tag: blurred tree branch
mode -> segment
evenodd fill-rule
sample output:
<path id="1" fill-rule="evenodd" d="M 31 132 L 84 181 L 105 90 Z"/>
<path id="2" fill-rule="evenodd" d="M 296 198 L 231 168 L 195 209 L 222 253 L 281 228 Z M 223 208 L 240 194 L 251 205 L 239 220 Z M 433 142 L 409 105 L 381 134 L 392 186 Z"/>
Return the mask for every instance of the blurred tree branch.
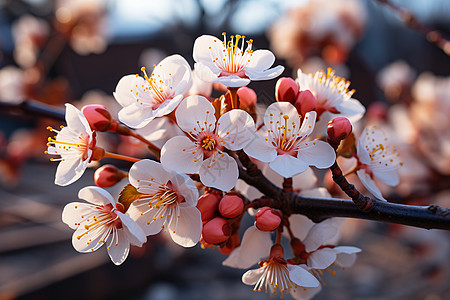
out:
<path id="1" fill-rule="evenodd" d="M 444 37 L 439 31 L 431 29 L 423 24 L 407 10 L 394 4 L 388 0 L 374 0 L 377 2 L 388 7 L 396 13 L 401 19 L 405 26 L 420 33 L 430 42 L 434 44 L 440 48 L 443 52 L 450 56 L 450 41 Z"/>

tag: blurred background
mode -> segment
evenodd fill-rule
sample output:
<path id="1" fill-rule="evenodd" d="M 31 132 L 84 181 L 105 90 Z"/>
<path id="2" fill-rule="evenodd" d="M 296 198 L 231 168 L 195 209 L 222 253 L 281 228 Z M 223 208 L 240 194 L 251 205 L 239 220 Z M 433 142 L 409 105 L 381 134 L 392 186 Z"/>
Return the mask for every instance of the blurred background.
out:
<path id="1" fill-rule="evenodd" d="M 121 267 L 113 266 L 103 248 L 89 255 L 78 254 L 71 246 L 72 231 L 60 221 L 64 204 L 77 200 L 78 190 L 93 183 L 94 164 L 80 180 L 67 187 L 53 185 L 56 166 L 44 153 L 48 135 L 47 126 L 59 126 L 62 121 L 26 108 L 48 104 L 63 113 L 65 103 L 70 102 L 79 108 L 90 103 L 104 104 L 115 116 L 120 108 L 111 95 L 121 76 L 137 73 L 142 65 L 149 67 L 171 54 L 182 54 L 193 67 L 192 50 L 195 39 L 202 34 L 220 36 L 222 32 L 244 34 L 254 40 L 254 49 L 271 49 L 285 69 L 283 76 L 296 78 L 298 67 L 308 74 L 332 66 L 339 75 L 349 79 L 355 92 L 354 97 L 366 106 L 368 115 L 360 125 L 378 124 L 394 137 L 405 165 L 400 171 L 401 184 L 393 190 L 383 186 L 383 192 L 392 202 L 450 207 L 450 45 L 446 40 L 450 35 L 450 2 L 445 0 L 393 0 L 389 1 L 363 0 L 234 0 L 230 1 L 218 0 L 0 0 L 0 299 L 112 299 L 265 299 L 266 295 L 254 292 L 240 281 L 244 271 L 221 266 L 225 256 L 213 249 L 183 249 L 171 243 L 165 243 L 165 236 L 153 236 L 143 248 L 132 248 L 130 256 Z M 450 299 L 450 240 L 448 232 L 357 220 L 345 220 L 341 244 L 354 245 L 363 249 L 354 268 L 323 277 L 326 285 L 316 299 Z M 144 148 L 128 139 L 101 134 L 98 143 L 119 153 L 144 157 Z M 259 103 L 274 102 L 275 80 L 249 84 L 257 93 Z M 325 176 L 323 183 L 335 197 L 343 197 Z M 117 187 L 110 190 L 117 195 L 121 189 Z M 349 181 L 356 182 L 356 177 L 349 177 Z"/>

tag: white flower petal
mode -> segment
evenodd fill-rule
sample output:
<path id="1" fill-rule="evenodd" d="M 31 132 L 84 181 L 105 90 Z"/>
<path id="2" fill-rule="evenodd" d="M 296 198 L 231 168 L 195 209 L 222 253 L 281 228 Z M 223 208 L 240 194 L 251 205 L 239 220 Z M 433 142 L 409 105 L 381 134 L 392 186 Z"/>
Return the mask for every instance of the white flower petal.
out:
<path id="1" fill-rule="evenodd" d="M 217 69 L 217 74 L 215 74 L 212 70 L 211 72 L 211 68 L 203 63 L 199 62 L 201 63 L 196 63 L 194 64 L 194 68 L 195 72 L 200 79 L 206 82 L 213 82 L 217 81 L 218 77 L 218 73 L 219 75 L 221 70 Z"/>
<path id="2" fill-rule="evenodd" d="M 116 213 L 119 217 L 122 223 L 124 232 L 125 232 L 127 240 L 132 244 L 141 247 L 146 241 L 146 236 L 144 232 L 140 226 L 130 217 L 118 211 L 116 211 Z"/>
<path id="3" fill-rule="evenodd" d="M 99 240 L 106 240 L 108 236 L 106 236 L 107 230 L 106 226 L 102 226 L 96 229 L 90 231 L 86 233 L 86 229 L 84 227 L 83 222 L 74 233 L 72 237 L 72 244 L 75 250 L 82 253 L 87 253 L 95 251 L 105 244 Z"/>
<path id="4" fill-rule="evenodd" d="M 198 190 L 193 180 L 189 176 L 179 173 L 175 173 L 170 179 L 171 182 L 176 190 L 177 193 L 184 197 L 185 202 L 181 203 L 180 205 L 190 206 L 195 207 L 197 204 L 199 196 Z"/>
<path id="5" fill-rule="evenodd" d="M 277 152 L 274 146 L 267 141 L 266 141 L 264 137 L 263 137 L 258 134 L 256 134 L 254 139 L 243 149 L 246 154 L 263 162 L 270 162 L 274 160 L 277 156 Z"/>
<path id="6" fill-rule="evenodd" d="M 245 72 L 249 79 L 253 81 L 265 80 L 269 80 L 277 77 L 282 74 L 285 68 L 283 66 L 279 65 L 275 67 L 267 70 L 261 71 L 257 71 L 248 69 L 247 68 Z"/>
<path id="7" fill-rule="evenodd" d="M 210 35 L 202 35 L 195 40 L 193 48 L 193 57 L 196 62 L 209 63 L 213 66 L 211 53 L 216 52 L 221 52 L 223 48 L 222 41 L 215 37 Z"/>
<path id="8" fill-rule="evenodd" d="M 334 249 L 337 253 L 337 257 L 335 263 L 336 264 L 341 267 L 346 268 L 350 267 L 355 263 L 356 259 L 356 253 L 362 252 L 360 251 L 362 250 L 356 247 L 346 246 L 338 246 L 340 247 L 335 247 Z"/>
<path id="9" fill-rule="evenodd" d="M 213 187 L 219 189 L 223 191 L 227 191 L 233 188 L 237 182 L 238 176 L 238 167 L 236 161 L 226 153 L 215 153 L 214 155 L 203 161 L 201 166 L 199 172 L 200 179 L 203 184 L 209 187 Z"/>
<path id="10" fill-rule="evenodd" d="M 85 134 L 86 133 L 90 136 L 92 135 L 90 127 L 88 122 L 85 116 L 76 108 L 72 105 L 68 103 L 65 104 L 66 108 L 65 117 L 67 125 L 73 132 L 81 133 Z"/>
<path id="11" fill-rule="evenodd" d="M 154 119 L 154 111 L 149 107 L 135 102 L 127 106 L 120 110 L 118 114 L 119 120 L 129 126 L 133 128 L 141 128 L 147 125 L 150 121 Z"/>
<path id="12" fill-rule="evenodd" d="M 303 242 L 305 246 L 305 250 L 308 252 L 311 252 L 317 249 L 322 245 L 328 240 L 332 239 L 333 237 L 339 233 L 338 228 L 334 226 L 332 218 L 319 223 L 315 224 L 311 229 Z"/>
<path id="13" fill-rule="evenodd" d="M 160 209 L 150 209 L 147 201 L 135 201 L 128 209 L 127 213 L 139 226 L 144 231 L 145 235 L 149 236 L 150 235 L 154 235 L 158 233 L 162 230 L 162 226 L 166 220 L 166 218 L 160 218 Z"/>
<path id="14" fill-rule="evenodd" d="M 307 112 L 304 117 L 303 122 L 300 129 L 300 135 L 304 137 L 309 136 L 314 129 L 315 124 L 317 116 L 317 113 L 314 111 L 309 111 L 311 112 Z"/>
<path id="15" fill-rule="evenodd" d="M 309 231 L 314 225 L 315 223 L 312 221 L 307 217 L 303 215 L 297 214 L 292 214 L 289 218 L 289 223 L 294 236 L 301 240 L 304 240 L 307 235 Z"/>
<path id="16" fill-rule="evenodd" d="M 374 168 L 372 171 L 374 176 L 380 180 L 384 183 L 390 186 L 394 186 L 398 185 L 399 181 L 399 177 L 397 173 L 396 169 L 391 170 L 377 169 Z"/>
<path id="17" fill-rule="evenodd" d="M 94 211 L 93 207 L 95 207 L 93 205 L 79 202 L 73 202 L 66 205 L 63 210 L 62 217 L 62 221 L 66 224 L 72 229 L 77 229 L 79 225 L 83 220 L 84 222 L 84 216 L 85 216 Z"/>
<path id="18" fill-rule="evenodd" d="M 356 171 L 357 174 L 361 182 L 368 191 L 374 196 L 378 199 L 382 201 L 387 201 L 382 195 L 380 190 L 379 189 L 376 185 L 374 181 L 371 177 L 364 169 L 361 169 Z"/>
<path id="19" fill-rule="evenodd" d="M 336 154 L 332 147 L 327 143 L 319 140 L 316 140 L 300 144 L 298 151 L 297 158 L 307 165 L 311 165 L 321 169 L 330 167 L 334 163 L 336 158 Z"/>
<path id="20" fill-rule="evenodd" d="M 361 137 L 358 141 L 357 146 L 357 155 L 360 162 L 367 165 L 371 165 L 371 159 L 369 153 L 364 146 L 362 142 Z"/>
<path id="21" fill-rule="evenodd" d="M 87 186 L 89 187 L 85 187 L 79 191 L 78 196 L 79 198 L 94 204 L 104 206 L 108 204 L 112 204 L 114 208 L 115 206 L 115 201 L 109 192 L 99 187 L 93 186 Z"/>
<path id="22" fill-rule="evenodd" d="M 265 49 L 261 49 L 253 52 L 250 61 L 246 67 L 246 71 L 249 70 L 258 72 L 259 71 L 263 71 L 268 69 L 272 66 L 275 61 L 275 57 L 273 53 L 270 51 Z"/>
<path id="23" fill-rule="evenodd" d="M 240 247 L 237 248 L 232 252 L 233 256 L 230 255 L 223 263 L 223 265 L 236 268 L 246 269 L 259 262 L 263 257 L 267 257 L 270 253 L 270 249 L 273 243 L 271 239 L 271 235 L 270 232 L 265 232 L 260 230 L 254 226 L 250 226 L 245 232 L 242 239 Z M 235 253 L 233 253 L 237 250 L 240 250 Z"/>
<path id="24" fill-rule="evenodd" d="M 113 94 L 117 102 L 123 107 L 125 107 L 135 103 L 136 102 L 136 98 L 130 90 L 135 88 L 137 86 L 141 87 L 145 81 L 142 77 L 138 77 L 135 75 L 126 75 L 120 79 Z"/>
<path id="25" fill-rule="evenodd" d="M 270 105 L 266 110 L 264 117 L 264 123 L 267 128 L 275 132 L 279 131 L 279 126 L 287 124 L 287 130 L 293 134 L 295 134 L 299 129 L 300 120 L 297 109 L 289 102 L 275 102 Z M 285 116 L 289 117 L 286 123 Z"/>
<path id="26" fill-rule="evenodd" d="M 218 122 L 218 126 L 217 133 L 221 139 L 225 142 L 226 148 L 233 151 L 241 149 L 250 143 L 253 139 L 257 138 L 255 131 L 255 124 L 253 118 L 246 112 L 237 108 L 226 113 L 219 118 Z"/>
<path id="27" fill-rule="evenodd" d="M 198 172 L 202 164 L 203 160 L 203 155 L 202 151 L 197 149 L 197 147 L 190 139 L 185 136 L 176 136 L 167 141 L 161 150 L 161 162 L 164 167 L 173 170 L 180 172 L 187 173 L 194 173 Z"/>
<path id="28" fill-rule="evenodd" d="M 173 175 L 173 174 L 165 169 L 161 164 L 154 161 L 148 159 L 144 159 L 134 163 L 129 172 L 129 180 L 131 184 L 135 187 L 139 188 L 139 193 L 152 194 L 157 192 L 159 188 L 162 184 L 166 184 Z"/>
<path id="29" fill-rule="evenodd" d="M 336 259 L 336 252 L 334 249 L 328 248 L 323 248 L 318 250 L 317 250 L 310 255 L 307 260 L 307 264 L 310 268 L 317 269 L 325 269 L 329 267 Z"/>
<path id="30" fill-rule="evenodd" d="M 154 115 L 154 117 L 161 117 L 169 114 L 176 109 L 176 108 L 183 99 L 183 95 L 175 95 L 173 99 L 169 99 L 163 102 L 158 108 L 153 111 Z"/>
<path id="31" fill-rule="evenodd" d="M 192 75 L 190 67 L 186 60 L 181 56 L 176 54 L 167 57 L 160 62 L 154 69 L 152 73 L 152 78 L 162 78 L 163 81 L 171 82 L 171 86 L 175 91 L 175 95 L 184 95 L 192 84 Z"/>
<path id="32" fill-rule="evenodd" d="M 320 282 L 308 271 L 300 266 L 288 264 L 287 266 L 289 271 L 289 278 L 296 284 L 300 287 L 316 287 L 320 285 Z"/>
<path id="33" fill-rule="evenodd" d="M 341 104 L 335 108 L 339 111 L 341 116 L 347 117 L 350 121 L 353 124 L 362 118 L 365 112 L 365 107 L 357 100 L 352 98 L 342 101 Z"/>
<path id="34" fill-rule="evenodd" d="M 258 282 L 262 275 L 264 271 L 264 269 L 262 268 L 257 268 L 259 269 L 250 270 L 243 274 L 242 278 L 242 282 L 247 285 L 254 285 Z"/>
<path id="35" fill-rule="evenodd" d="M 83 175 L 88 163 L 88 160 L 83 161 L 81 156 L 76 157 L 65 157 L 58 165 L 57 170 L 55 176 L 55 184 L 62 186 L 66 186 L 76 181 Z"/>
<path id="36" fill-rule="evenodd" d="M 170 222 L 169 227 L 169 232 L 174 242 L 184 247 L 192 247 L 196 245 L 200 239 L 202 230 L 202 223 L 200 211 L 195 207 L 180 207 L 180 219 Z"/>
<path id="37" fill-rule="evenodd" d="M 184 99 L 180 104 L 178 108 L 175 113 L 177 122 L 181 129 L 188 133 L 195 135 L 203 131 L 208 130 L 213 132 L 215 128 L 216 119 L 214 113 L 215 111 L 213 106 L 209 100 L 202 96 L 193 95 Z"/>
<path id="38" fill-rule="evenodd" d="M 107 244 L 108 245 L 107 249 L 108 255 L 109 253 L 110 258 L 115 265 L 119 265 L 123 263 L 126 259 L 129 253 L 130 247 L 129 241 L 128 241 L 126 233 L 122 230 L 118 229 L 120 230 L 117 230 L 117 235 L 115 238 L 112 234 L 108 239 Z"/>
<path id="39" fill-rule="evenodd" d="M 246 78 L 242 78 L 236 75 L 232 75 L 228 76 L 218 77 L 218 79 L 213 82 L 221 83 L 228 87 L 240 87 L 245 86 L 249 84 L 251 80 Z"/>
<path id="40" fill-rule="evenodd" d="M 302 287 L 291 289 L 290 294 L 294 299 L 299 300 L 308 300 L 312 298 L 318 293 L 322 290 L 321 285 L 317 286 L 319 287 L 306 288 L 302 288 Z"/>
<path id="41" fill-rule="evenodd" d="M 272 169 L 282 176 L 286 178 L 292 177 L 307 170 L 308 166 L 303 160 L 300 160 L 290 155 L 278 155 L 269 165 Z"/>

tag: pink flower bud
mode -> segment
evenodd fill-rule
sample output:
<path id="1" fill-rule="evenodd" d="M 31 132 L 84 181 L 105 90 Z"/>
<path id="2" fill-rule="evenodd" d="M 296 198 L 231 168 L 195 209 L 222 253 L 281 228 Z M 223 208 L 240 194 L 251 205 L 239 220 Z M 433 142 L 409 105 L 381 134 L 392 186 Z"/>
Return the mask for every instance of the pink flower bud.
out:
<path id="1" fill-rule="evenodd" d="M 333 119 L 328 123 L 327 132 L 328 136 L 331 141 L 335 143 L 340 143 L 340 141 L 344 139 L 350 134 L 352 130 L 352 126 L 349 120 L 345 117 L 337 117 Z"/>
<path id="2" fill-rule="evenodd" d="M 228 218 L 233 218 L 239 216 L 242 212 L 244 208 L 244 204 L 242 198 L 236 195 L 230 194 L 228 194 L 223 197 L 220 201 L 219 206 L 219 211 L 222 216 Z"/>
<path id="3" fill-rule="evenodd" d="M 208 222 L 203 226 L 202 235 L 205 242 L 209 244 L 218 245 L 223 243 L 228 240 L 230 236 L 232 231 L 231 227 L 225 219 L 220 217 L 216 217 Z"/>
<path id="4" fill-rule="evenodd" d="M 114 185 L 120 181 L 125 177 L 127 176 L 127 173 L 120 170 L 115 167 L 115 166 L 107 164 L 108 165 L 104 165 L 96 170 L 94 174 L 94 180 L 96 185 L 100 187 L 110 187 Z"/>
<path id="5" fill-rule="evenodd" d="M 277 82 L 275 89 L 275 93 L 276 101 L 281 102 L 289 102 L 293 104 L 294 104 L 299 93 L 299 87 L 295 81 L 291 78 L 287 77 L 281 77 Z"/>
<path id="6" fill-rule="evenodd" d="M 94 105 L 87 105 L 82 108 L 82 112 L 88 121 L 90 126 L 92 130 L 103 132 L 108 131 L 115 131 L 115 128 L 117 128 L 118 123 L 114 120 L 112 118 L 105 106 L 101 105 L 97 105 L 93 104 Z"/>
<path id="7" fill-rule="evenodd" d="M 246 87 L 240 87 L 237 91 L 237 93 L 241 108 L 251 108 L 255 106 L 257 101 L 257 96 L 253 89 Z"/>
<path id="8" fill-rule="evenodd" d="M 200 197 L 197 204 L 197 208 L 201 213 L 202 222 L 206 222 L 210 220 L 216 216 L 216 213 L 218 209 L 219 203 L 219 197 L 215 194 L 210 193 L 206 193 Z"/>
<path id="9" fill-rule="evenodd" d="M 295 106 L 300 114 L 303 116 L 308 112 L 315 110 L 317 107 L 317 100 L 310 90 L 303 90 L 305 91 L 300 91 L 295 101 Z"/>
<path id="10" fill-rule="evenodd" d="M 262 207 L 255 215 L 255 223 L 256 227 L 262 231 L 272 231 L 276 229 L 277 229 L 281 222 L 281 213 L 279 210 L 273 209 L 269 207 Z"/>

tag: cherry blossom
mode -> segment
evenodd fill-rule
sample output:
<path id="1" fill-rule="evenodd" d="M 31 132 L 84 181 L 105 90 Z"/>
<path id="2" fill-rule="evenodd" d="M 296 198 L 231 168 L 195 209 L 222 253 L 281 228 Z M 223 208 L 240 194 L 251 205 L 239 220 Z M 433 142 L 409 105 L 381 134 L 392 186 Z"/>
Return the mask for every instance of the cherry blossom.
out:
<path id="1" fill-rule="evenodd" d="M 300 264 L 305 264 L 312 270 L 314 274 L 321 274 L 331 266 L 333 265 L 341 267 L 350 267 L 356 261 L 356 254 L 362 250 L 358 248 L 350 246 L 335 246 L 338 238 L 340 229 L 336 219 L 328 219 L 311 227 L 303 241 L 304 249 L 303 253 L 300 256 Z"/>
<path id="2" fill-rule="evenodd" d="M 198 191 L 193 181 L 186 175 L 172 171 L 167 170 L 159 163 L 146 159 L 135 163 L 131 168 L 129 174 L 129 181 L 136 188 L 138 193 L 143 194 L 138 200 L 134 201 L 130 207 L 128 213 L 141 227 L 147 235 L 153 235 L 159 233 L 161 230 L 168 231 L 173 241 L 178 244 L 184 247 L 190 247 L 195 246 L 200 239 L 202 228 L 202 224 L 200 212 L 196 207 L 198 199 Z"/>
<path id="3" fill-rule="evenodd" d="M 375 177 L 390 186 L 396 186 L 399 182 L 399 178 L 396 170 L 403 164 L 399 159 L 398 154 L 394 146 L 388 145 L 388 139 L 384 133 L 377 127 L 366 127 L 362 133 L 357 146 L 357 154 L 359 162 L 358 169 L 356 172 L 359 178 L 368 191 L 372 193 L 377 199 L 386 201 L 382 195 L 379 189 L 376 185 L 373 179 Z"/>
<path id="4" fill-rule="evenodd" d="M 63 186 L 69 185 L 77 180 L 81 177 L 92 158 L 94 148 L 96 143 L 95 136 L 91 129 L 87 120 L 83 114 L 71 104 L 66 104 L 66 112 L 65 116 L 67 125 L 66 127 L 61 126 L 61 130 L 59 131 L 50 127 L 47 129 L 58 134 L 53 138 L 49 137 L 48 142 L 48 147 L 46 154 L 61 156 L 55 159 L 51 158 L 51 160 L 60 162 L 57 169 L 55 177 L 55 184 Z"/>
<path id="5" fill-rule="evenodd" d="M 287 178 L 294 176 L 307 170 L 310 165 L 319 168 L 327 168 L 333 164 L 336 158 L 335 153 L 329 144 L 319 140 L 307 141 L 306 139 L 313 131 L 316 118 L 316 112 L 312 111 L 307 113 L 303 116 L 298 115 L 296 108 L 291 104 L 287 102 L 277 102 L 270 105 L 267 109 L 264 116 L 264 123 L 267 130 L 265 136 L 254 139 L 244 150 L 249 156 L 264 162 L 270 162 L 269 166 L 280 175 Z"/>
<path id="6" fill-rule="evenodd" d="M 288 263 L 284 258 L 283 250 L 279 244 L 275 244 L 272 248 L 270 258 L 260 262 L 260 268 L 247 271 L 242 277 L 243 284 L 254 285 L 254 291 L 260 291 L 264 288 L 266 293 L 269 293 L 271 296 L 279 294 L 282 299 L 285 294 L 290 294 L 295 298 L 295 294 L 298 289 L 314 287 L 318 287 L 320 284 L 318 280 L 307 270 L 301 266 Z"/>
<path id="7" fill-rule="evenodd" d="M 84 253 L 92 252 L 100 248 L 103 244 L 107 245 L 107 251 L 114 264 L 119 265 L 123 263 L 127 257 L 130 249 L 130 244 L 142 246 L 146 239 L 145 235 L 141 228 L 128 216 L 124 214 L 124 208 L 122 204 L 116 203 L 110 194 L 102 188 L 92 186 L 83 188 L 79 192 L 79 198 L 91 203 L 72 202 L 66 205 L 62 214 L 62 219 L 70 228 L 75 229 L 72 240 L 72 244 L 77 251 Z"/>
<path id="8" fill-rule="evenodd" d="M 297 81 L 301 91 L 306 90 L 310 90 L 317 99 L 317 112 L 319 117 L 326 112 L 330 115 L 325 120 L 327 123 L 332 117 L 341 116 L 346 117 L 353 123 L 361 119 L 365 111 L 364 107 L 358 100 L 351 98 L 355 90 L 349 90 L 350 82 L 344 78 L 336 76 L 334 70 L 328 68 L 327 72 L 322 71 L 318 71 L 314 74 L 305 74 L 299 68 Z"/>
<path id="9" fill-rule="evenodd" d="M 187 98 L 181 102 L 175 113 L 178 125 L 188 136 L 177 136 L 170 139 L 161 150 L 161 163 L 167 168 L 185 173 L 199 173 L 201 182 L 205 185 L 226 191 L 234 187 L 238 177 L 238 169 L 236 161 L 231 156 L 224 152 L 225 148 L 233 151 L 242 149 L 254 138 L 255 126 L 254 122 L 250 115 L 244 111 L 238 109 L 232 110 L 222 115 L 217 122 L 214 113 L 214 107 L 207 99 L 201 96 L 194 95 Z"/>
<path id="10" fill-rule="evenodd" d="M 252 39 L 245 41 L 245 36 L 238 35 L 230 37 L 228 41 L 225 33 L 223 33 L 223 41 L 213 36 L 207 35 L 203 35 L 197 38 L 194 44 L 193 55 L 195 62 L 195 70 L 198 76 L 205 81 L 212 82 L 218 82 L 230 87 L 239 87 L 248 85 L 253 80 L 267 80 L 272 79 L 280 75 L 284 70 L 284 66 L 279 66 L 269 69 L 275 61 L 275 57 L 271 51 L 267 50 L 252 50 Z"/>
<path id="11" fill-rule="evenodd" d="M 240 246 L 234 249 L 230 255 L 221 263 L 225 266 L 242 269 L 247 269 L 256 264 L 263 258 L 268 256 L 270 252 L 270 247 L 272 246 L 271 233 L 262 231 L 255 226 L 250 226 L 245 232 L 242 239 Z"/>
<path id="12" fill-rule="evenodd" d="M 191 69 L 185 59 L 178 55 L 172 55 L 161 61 L 154 69 L 150 77 L 147 75 L 145 67 L 141 69 L 144 74 L 144 78 L 137 75 L 129 75 L 122 77 L 117 86 L 114 96 L 119 103 L 124 107 L 119 113 L 119 120 L 129 126 L 135 128 L 142 128 L 155 118 L 169 114 L 175 109 L 189 89 L 191 85 L 192 81 Z"/>

